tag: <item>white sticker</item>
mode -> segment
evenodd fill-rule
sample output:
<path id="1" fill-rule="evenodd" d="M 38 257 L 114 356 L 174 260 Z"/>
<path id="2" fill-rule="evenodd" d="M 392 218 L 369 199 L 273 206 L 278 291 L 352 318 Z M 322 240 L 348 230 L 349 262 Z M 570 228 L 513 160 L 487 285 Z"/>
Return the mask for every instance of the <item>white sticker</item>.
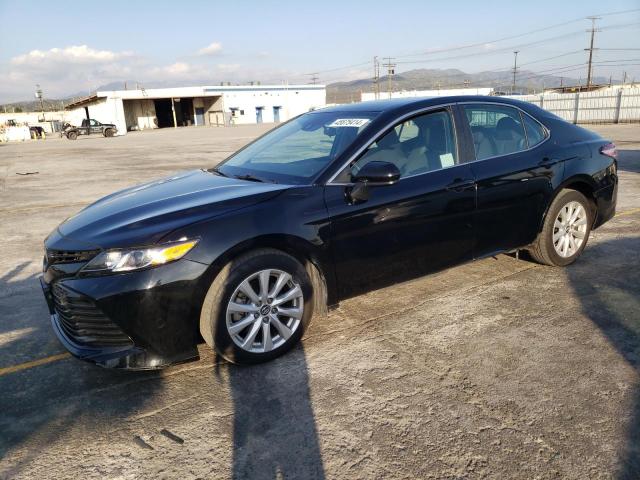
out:
<path id="1" fill-rule="evenodd" d="M 448 153 L 440 155 L 440 160 L 443 168 L 454 166 L 455 162 L 452 153 Z"/>
<path id="2" fill-rule="evenodd" d="M 361 127 L 368 123 L 370 119 L 354 118 L 348 118 L 344 119 L 337 119 L 332 122 L 328 127 Z"/>

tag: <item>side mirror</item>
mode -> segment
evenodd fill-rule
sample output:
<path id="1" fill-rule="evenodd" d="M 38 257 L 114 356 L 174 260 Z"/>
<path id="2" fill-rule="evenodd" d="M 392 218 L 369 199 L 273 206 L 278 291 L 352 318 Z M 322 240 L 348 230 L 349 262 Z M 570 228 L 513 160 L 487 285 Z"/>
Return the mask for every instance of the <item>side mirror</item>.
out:
<path id="1" fill-rule="evenodd" d="M 357 173 L 352 175 L 353 186 L 347 187 L 345 194 L 347 202 L 351 204 L 363 203 L 369 199 L 369 186 L 385 186 L 395 184 L 399 179 L 401 174 L 397 166 L 392 163 L 383 161 L 371 161 L 363 166 Z"/>
<path id="2" fill-rule="evenodd" d="M 352 175 L 352 181 L 355 183 L 366 183 L 371 186 L 376 185 L 390 185 L 398 181 L 401 175 L 400 171 L 396 165 L 392 163 L 383 161 L 372 161 L 367 163 L 354 175 Z"/>

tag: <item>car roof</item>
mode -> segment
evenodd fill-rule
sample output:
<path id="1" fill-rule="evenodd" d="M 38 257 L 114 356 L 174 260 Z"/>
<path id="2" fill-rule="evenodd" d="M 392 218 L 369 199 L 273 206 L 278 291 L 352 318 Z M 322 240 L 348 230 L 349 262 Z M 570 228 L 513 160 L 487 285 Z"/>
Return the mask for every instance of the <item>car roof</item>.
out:
<path id="1" fill-rule="evenodd" d="M 521 107 L 527 103 L 504 97 L 469 95 L 458 95 L 456 96 L 421 97 L 397 98 L 336 105 L 316 110 L 320 112 L 364 112 L 387 113 L 403 113 L 408 110 L 412 110 L 424 107 L 443 105 L 459 102 L 503 103 Z"/>

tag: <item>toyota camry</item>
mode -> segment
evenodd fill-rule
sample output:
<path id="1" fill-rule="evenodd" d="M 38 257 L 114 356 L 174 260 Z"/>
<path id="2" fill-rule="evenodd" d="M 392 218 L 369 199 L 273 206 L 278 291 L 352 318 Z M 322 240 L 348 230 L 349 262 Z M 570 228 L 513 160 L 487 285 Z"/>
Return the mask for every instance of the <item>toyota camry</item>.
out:
<path id="1" fill-rule="evenodd" d="M 378 101 L 330 107 L 303 114 L 263 135 L 218 165 L 135 186 L 104 197 L 60 224 L 45 240 L 44 272 L 41 282 L 50 311 L 53 331 L 73 355 L 106 367 L 150 369 L 198 358 L 197 346 L 204 341 L 226 359 L 238 363 L 257 363 L 277 357 L 292 348 L 300 339 L 313 316 L 319 317 L 344 298 L 502 252 L 527 251 L 536 262 L 557 267 L 569 265 L 582 254 L 591 232 L 615 215 L 617 184 L 616 146 L 594 133 L 567 122 L 531 104 L 498 97 L 445 97 Z"/>

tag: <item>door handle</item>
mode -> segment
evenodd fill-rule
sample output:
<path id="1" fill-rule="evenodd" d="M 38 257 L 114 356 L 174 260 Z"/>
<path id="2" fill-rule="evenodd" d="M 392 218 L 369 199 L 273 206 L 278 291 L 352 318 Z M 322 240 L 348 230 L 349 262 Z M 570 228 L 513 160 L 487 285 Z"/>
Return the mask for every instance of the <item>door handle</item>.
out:
<path id="1" fill-rule="evenodd" d="M 459 179 L 446 186 L 446 189 L 450 191 L 461 192 L 476 187 L 476 181 L 472 179 L 460 180 Z"/>

